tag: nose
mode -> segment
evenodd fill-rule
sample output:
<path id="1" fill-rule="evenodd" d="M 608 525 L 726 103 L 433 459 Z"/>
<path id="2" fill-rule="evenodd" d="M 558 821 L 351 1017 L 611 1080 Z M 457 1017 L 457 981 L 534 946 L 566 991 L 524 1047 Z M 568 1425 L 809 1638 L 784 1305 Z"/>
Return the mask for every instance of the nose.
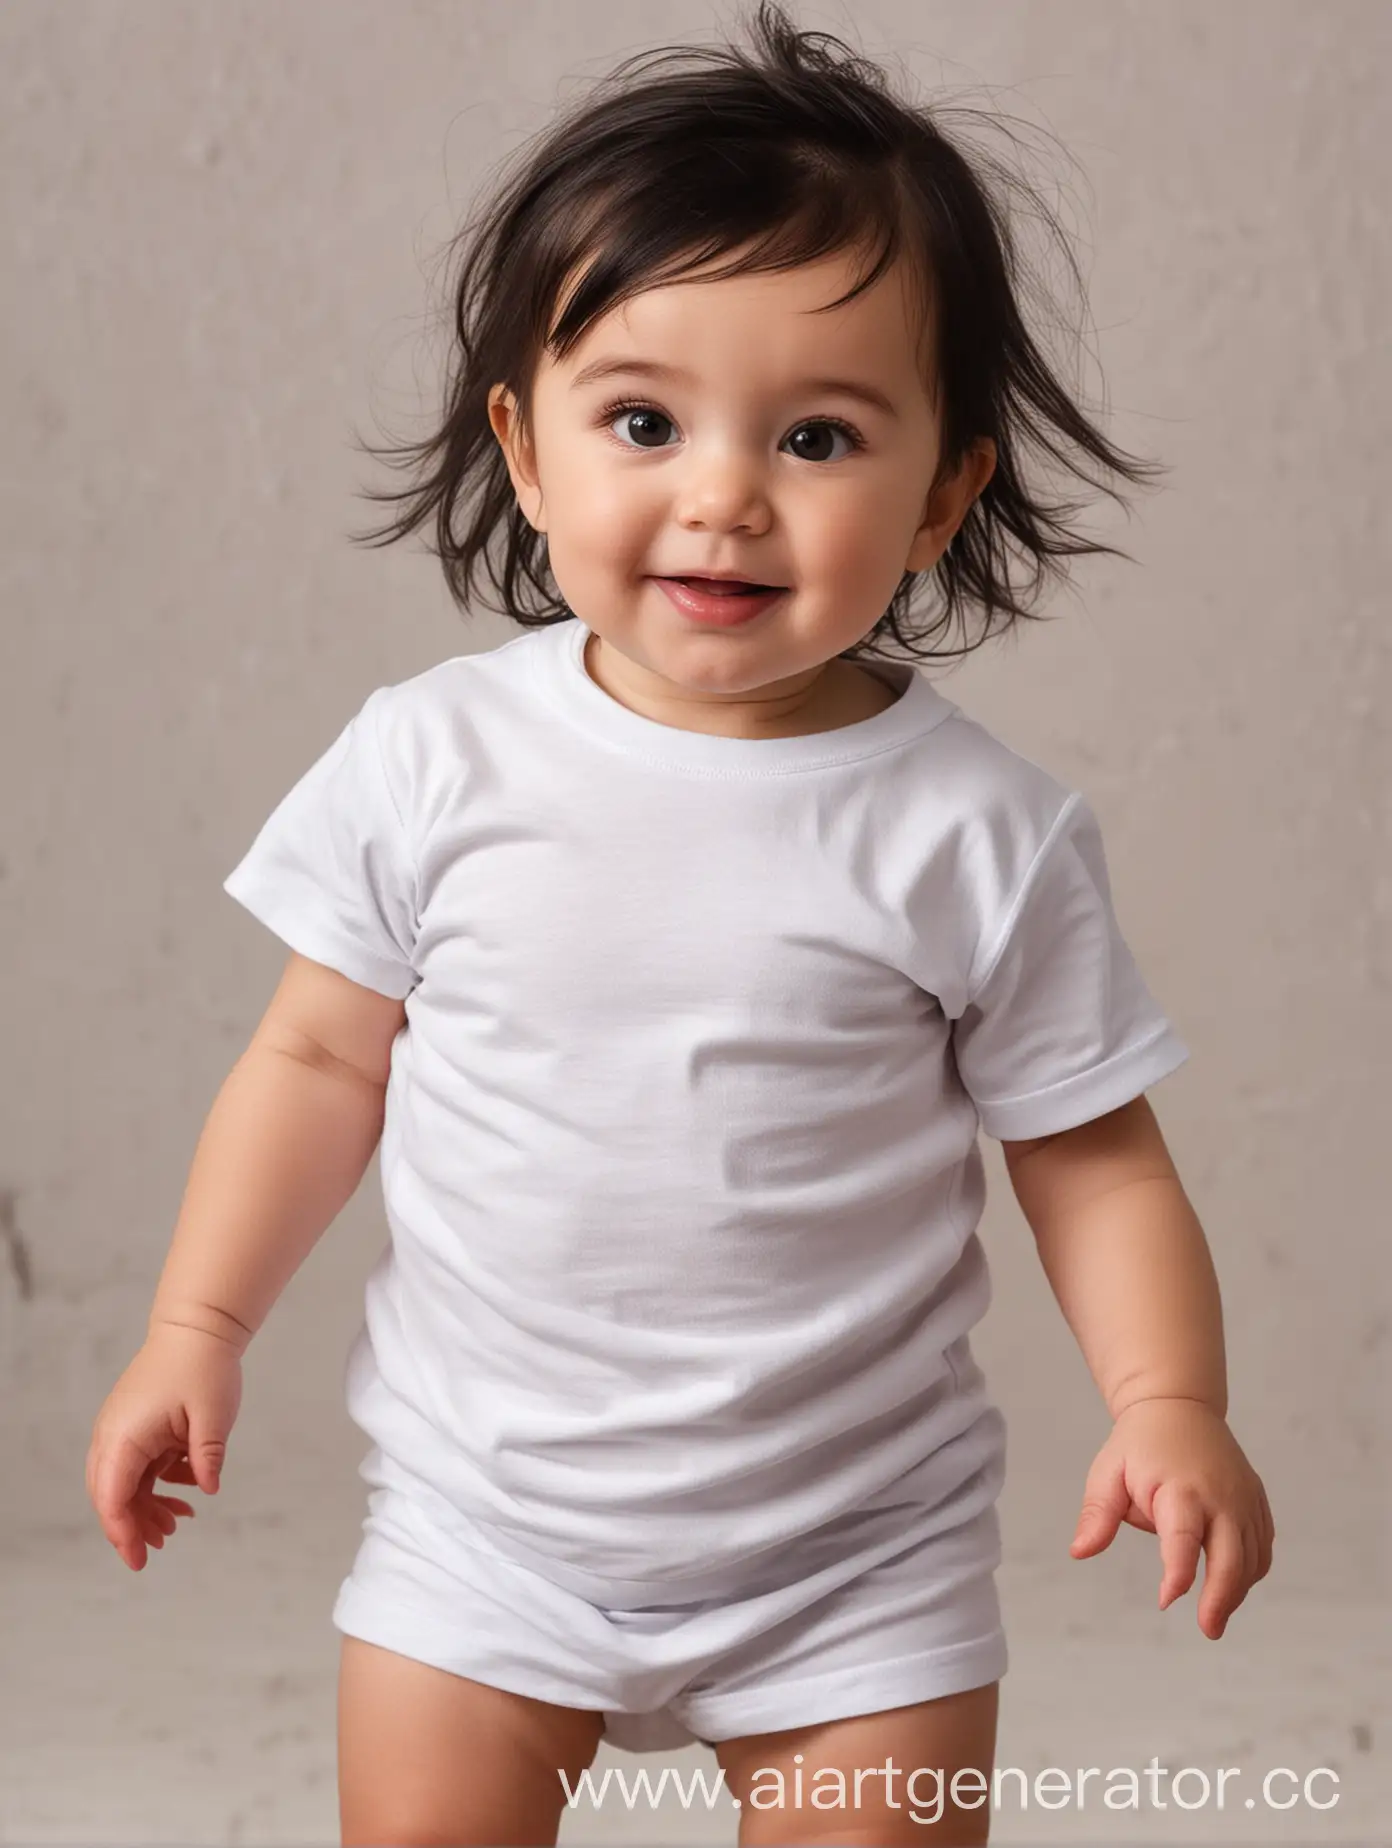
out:
<path id="1" fill-rule="evenodd" d="M 703 530 L 765 532 L 771 522 L 772 515 L 764 467 L 747 453 L 727 449 L 692 458 L 674 490 L 674 517 L 681 526 Z"/>

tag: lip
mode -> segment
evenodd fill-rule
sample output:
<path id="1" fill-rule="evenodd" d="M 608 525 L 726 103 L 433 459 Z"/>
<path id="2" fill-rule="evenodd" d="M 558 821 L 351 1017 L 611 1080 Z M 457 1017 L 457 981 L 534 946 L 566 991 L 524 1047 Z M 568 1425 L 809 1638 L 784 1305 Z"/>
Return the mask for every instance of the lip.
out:
<path id="1" fill-rule="evenodd" d="M 727 593 L 704 593 L 677 579 L 658 576 L 655 581 L 681 613 L 708 626 L 733 627 L 751 621 L 787 593 L 783 588 L 773 588 L 751 594 Z M 716 581 L 740 581 L 727 576 Z"/>
<path id="2" fill-rule="evenodd" d="M 732 582 L 761 583 L 759 579 L 749 574 L 727 570 L 690 570 L 684 573 L 664 574 L 667 581 L 678 581 L 685 578 L 718 582 Z M 788 587 L 771 585 L 767 588 L 783 589 Z"/>

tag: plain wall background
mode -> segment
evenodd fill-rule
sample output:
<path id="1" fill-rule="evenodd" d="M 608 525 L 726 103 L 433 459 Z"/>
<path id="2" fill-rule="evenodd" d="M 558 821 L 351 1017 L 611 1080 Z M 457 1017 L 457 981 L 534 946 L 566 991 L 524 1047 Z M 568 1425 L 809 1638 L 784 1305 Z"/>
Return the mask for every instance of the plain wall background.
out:
<path id="1" fill-rule="evenodd" d="M 361 1439 L 341 1409 L 342 1365 L 385 1228 L 376 1164 L 253 1343 L 222 1491 L 170 1544 L 134 1576 L 112 1552 L 86 1499 L 82 1468 L 96 1410 L 139 1343 L 203 1117 L 268 1001 L 286 950 L 220 890 L 266 815 L 373 688 L 516 632 L 495 615 L 460 616 L 421 545 L 371 552 L 346 540 L 378 517 L 359 491 L 392 484 L 351 440 L 420 427 L 436 372 L 439 250 L 494 167 L 580 87 L 643 46 L 728 35 L 740 12 L 694 0 L 301 0 L 300 5 L 10 0 L 0 17 L 4 472 L 0 892 L 4 1047 L 0 1168 L 0 1841 L 335 1841 L 333 1596 L 358 1544 Z M 1389 914 L 1392 910 L 1388 629 L 1388 100 L 1392 10 L 1376 3 L 882 0 L 791 9 L 888 63 L 894 79 L 1044 124 L 1024 153 L 1031 178 L 1057 188 L 1090 286 L 1084 383 L 1117 441 L 1174 467 L 1127 523 L 1099 501 L 1093 525 L 1139 561 L 1085 560 L 1044 623 L 932 677 L 969 712 L 1091 798 L 1102 820 L 1120 919 L 1149 982 L 1194 1054 L 1152 1099 L 1214 1251 L 1225 1298 L 1234 1429 L 1268 1486 L 1278 1526 L 1276 1565 L 1216 1645 L 1197 1632 L 1194 1593 L 1161 1615 L 1157 1543 L 1127 1527 L 1091 1562 L 1067 1556 L 1086 1471 L 1108 1423 L 988 1140 L 993 1310 L 974 1340 L 1011 1427 L 1002 1585 L 1012 1649 L 997 1761 L 1017 1765 L 1241 1765 L 1247 1792 L 1270 1765 L 1335 1767 L 1342 1798 L 1330 1813 L 1001 1814 L 995 1840 L 1351 1840 L 1381 1833 L 1387 1812 Z M 734 1840 L 734 1820 L 667 1806 L 567 1818 L 563 1840 Z"/>

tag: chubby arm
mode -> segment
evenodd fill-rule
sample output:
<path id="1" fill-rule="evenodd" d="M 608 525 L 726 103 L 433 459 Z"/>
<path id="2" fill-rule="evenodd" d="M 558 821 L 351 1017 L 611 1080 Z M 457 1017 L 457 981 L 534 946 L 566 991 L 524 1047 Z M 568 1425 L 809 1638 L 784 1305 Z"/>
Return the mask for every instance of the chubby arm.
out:
<path id="1" fill-rule="evenodd" d="M 360 986 L 336 971 L 292 952 L 279 987 L 250 1044 L 227 1078 L 205 1123 L 150 1316 L 150 1326 L 175 1324 L 219 1338 L 242 1354 L 289 1280 L 356 1190 L 381 1136 L 393 1041 L 405 1020 L 404 1004 Z"/>
<path id="2" fill-rule="evenodd" d="M 1049 1137 L 1001 1144 L 1013 1189 L 1032 1231 L 1048 1280 L 1114 1420 L 1128 1407 L 1146 1399 L 1195 1400 L 1226 1418 L 1228 1402 L 1225 1347 L 1219 1289 L 1206 1237 L 1183 1188 L 1148 1100 L 1142 1096 L 1101 1118 Z"/>

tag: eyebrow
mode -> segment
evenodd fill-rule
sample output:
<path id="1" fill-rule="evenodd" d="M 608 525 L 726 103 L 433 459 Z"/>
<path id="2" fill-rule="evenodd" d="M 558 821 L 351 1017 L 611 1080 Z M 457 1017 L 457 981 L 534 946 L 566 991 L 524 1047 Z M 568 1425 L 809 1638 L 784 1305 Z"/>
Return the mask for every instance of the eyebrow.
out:
<path id="1" fill-rule="evenodd" d="M 585 385 L 618 375 L 642 376 L 677 383 L 691 383 L 693 375 L 685 369 L 638 358 L 615 356 L 595 360 L 579 370 L 571 381 L 570 389 L 577 389 Z M 863 381 L 827 378 L 811 378 L 799 381 L 793 389 L 802 392 L 837 394 L 855 399 L 881 411 L 892 418 L 897 418 L 899 414 L 893 402 L 875 386 Z"/>

